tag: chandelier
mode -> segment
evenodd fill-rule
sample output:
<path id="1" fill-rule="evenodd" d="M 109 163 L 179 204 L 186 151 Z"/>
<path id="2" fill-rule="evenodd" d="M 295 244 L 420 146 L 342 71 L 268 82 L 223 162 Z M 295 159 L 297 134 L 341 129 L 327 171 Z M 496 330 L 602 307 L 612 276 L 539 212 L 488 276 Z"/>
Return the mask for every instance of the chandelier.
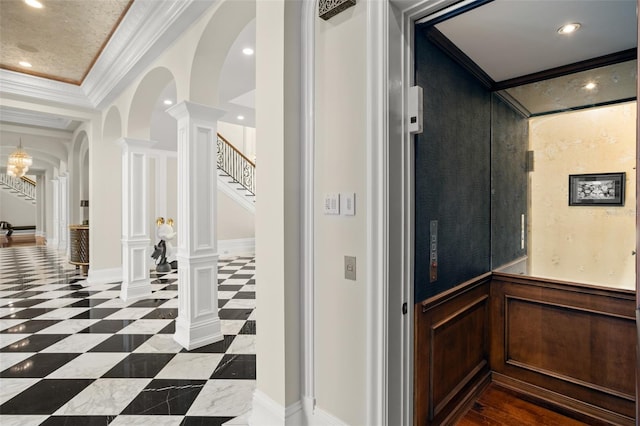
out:
<path id="1" fill-rule="evenodd" d="M 7 174 L 12 176 L 19 177 L 23 177 L 29 169 L 32 164 L 32 157 L 25 152 L 22 147 L 21 138 L 19 145 L 13 153 L 9 155 L 8 159 L 7 168 Z"/>

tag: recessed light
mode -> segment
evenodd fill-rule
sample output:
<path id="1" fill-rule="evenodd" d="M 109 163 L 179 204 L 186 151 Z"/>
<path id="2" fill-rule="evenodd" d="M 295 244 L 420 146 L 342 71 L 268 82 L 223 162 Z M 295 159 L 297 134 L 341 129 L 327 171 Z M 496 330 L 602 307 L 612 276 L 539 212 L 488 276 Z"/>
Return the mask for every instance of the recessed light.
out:
<path id="1" fill-rule="evenodd" d="M 247 48 L 249 47 L 242 49 L 242 53 L 248 56 L 252 55 L 254 54 L 254 50 L 251 48 Z"/>
<path id="2" fill-rule="evenodd" d="M 581 26 L 581 24 L 579 23 L 571 23 L 564 25 L 556 31 L 560 34 L 565 35 L 573 33 L 578 30 Z"/>
<path id="3" fill-rule="evenodd" d="M 166 99 L 162 102 L 166 105 L 172 105 L 173 103 L 173 101 L 169 99 Z"/>
<path id="4" fill-rule="evenodd" d="M 24 61 L 20 61 L 19 64 L 19 65 L 23 67 L 30 68 L 32 67 L 32 64 L 28 62 Z"/>
<path id="5" fill-rule="evenodd" d="M 245 117 L 241 115 L 238 115 L 237 118 L 239 120 L 244 120 Z"/>
<path id="6" fill-rule="evenodd" d="M 40 1 L 36 0 L 24 0 L 26 4 L 34 8 L 41 9 L 39 8 L 43 8 L 43 4 Z"/>
<path id="7" fill-rule="evenodd" d="M 596 88 L 596 83 L 592 82 L 589 82 L 583 87 L 588 90 L 592 90 Z"/>

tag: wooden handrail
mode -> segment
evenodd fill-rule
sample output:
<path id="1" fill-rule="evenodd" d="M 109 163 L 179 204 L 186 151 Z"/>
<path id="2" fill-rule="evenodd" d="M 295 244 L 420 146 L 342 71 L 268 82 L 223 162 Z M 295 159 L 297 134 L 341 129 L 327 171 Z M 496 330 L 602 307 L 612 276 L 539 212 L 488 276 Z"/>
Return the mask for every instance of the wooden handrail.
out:
<path id="1" fill-rule="evenodd" d="M 227 144 L 237 153 L 248 162 L 255 168 L 255 163 L 251 160 L 248 158 L 231 143 L 219 133 L 217 133 L 218 138 L 222 139 L 226 144 Z"/>
<path id="2" fill-rule="evenodd" d="M 22 176 L 21 179 L 33 185 L 34 186 L 36 186 L 36 182 L 29 178 L 25 176 Z"/>

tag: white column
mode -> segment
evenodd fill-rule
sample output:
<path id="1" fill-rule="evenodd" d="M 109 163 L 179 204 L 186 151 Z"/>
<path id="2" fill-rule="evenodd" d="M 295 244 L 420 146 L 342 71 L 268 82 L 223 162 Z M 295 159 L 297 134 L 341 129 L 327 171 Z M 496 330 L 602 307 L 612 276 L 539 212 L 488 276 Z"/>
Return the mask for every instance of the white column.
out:
<path id="1" fill-rule="evenodd" d="M 59 189 L 58 193 L 59 199 L 58 205 L 59 213 L 58 249 L 65 252 L 68 258 L 68 242 L 69 238 L 68 223 L 69 212 L 68 199 L 68 176 L 66 173 L 58 177 L 59 183 Z"/>
<path id="2" fill-rule="evenodd" d="M 36 238 L 46 238 L 46 233 L 45 229 L 46 223 L 46 180 L 44 175 L 36 175 L 36 229 L 35 234 Z"/>
<path id="3" fill-rule="evenodd" d="M 156 157 L 155 170 L 155 192 L 156 190 L 155 199 L 155 216 L 167 218 L 167 166 L 167 155 L 159 155 Z"/>
<path id="4" fill-rule="evenodd" d="M 148 196 L 148 166 L 147 151 L 155 142 L 128 138 L 122 138 L 117 142 L 121 145 L 122 153 L 122 247 L 123 279 L 120 296 L 125 301 L 143 298 L 151 295 L 150 273 L 148 265 L 147 252 L 150 242 L 150 238 L 148 234 L 149 225 Z"/>
<path id="5" fill-rule="evenodd" d="M 178 155 L 178 215 L 177 219 L 178 251 L 177 255 L 179 282 L 178 290 L 179 308 L 174 339 L 185 348 L 189 350 L 219 341 L 223 339 L 218 311 L 217 282 L 217 191 L 216 141 L 217 121 L 225 113 L 221 110 L 185 101 L 170 108 L 167 112 L 177 119 L 178 129 L 177 147 Z"/>
<path id="6" fill-rule="evenodd" d="M 59 196 L 60 182 L 57 177 L 51 180 L 52 188 L 52 234 L 48 244 L 55 248 L 58 248 L 59 236 L 60 223 L 59 200 Z"/>

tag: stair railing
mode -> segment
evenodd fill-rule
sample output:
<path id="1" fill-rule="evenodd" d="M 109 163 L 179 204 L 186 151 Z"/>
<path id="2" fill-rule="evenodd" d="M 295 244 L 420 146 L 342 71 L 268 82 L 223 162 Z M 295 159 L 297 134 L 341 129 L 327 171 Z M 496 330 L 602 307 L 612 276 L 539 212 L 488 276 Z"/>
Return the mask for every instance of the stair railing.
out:
<path id="1" fill-rule="evenodd" d="M 255 195 L 255 163 L 249 159 L 222 136 L 218 133 L 217 138 L 217 166 L 245 189 L 253 195 Z"/>
<path id="2" fill-rule="evenodd" d="M 26 199 L 36 201 L 36 187 L 35 182 L 28 178 L 24 177 L 19 178 L 5 174 L 0 174 L 0 184 L 11 189 L 12 191 L 17 192 L 19 196 L 25 197 Z"/>

